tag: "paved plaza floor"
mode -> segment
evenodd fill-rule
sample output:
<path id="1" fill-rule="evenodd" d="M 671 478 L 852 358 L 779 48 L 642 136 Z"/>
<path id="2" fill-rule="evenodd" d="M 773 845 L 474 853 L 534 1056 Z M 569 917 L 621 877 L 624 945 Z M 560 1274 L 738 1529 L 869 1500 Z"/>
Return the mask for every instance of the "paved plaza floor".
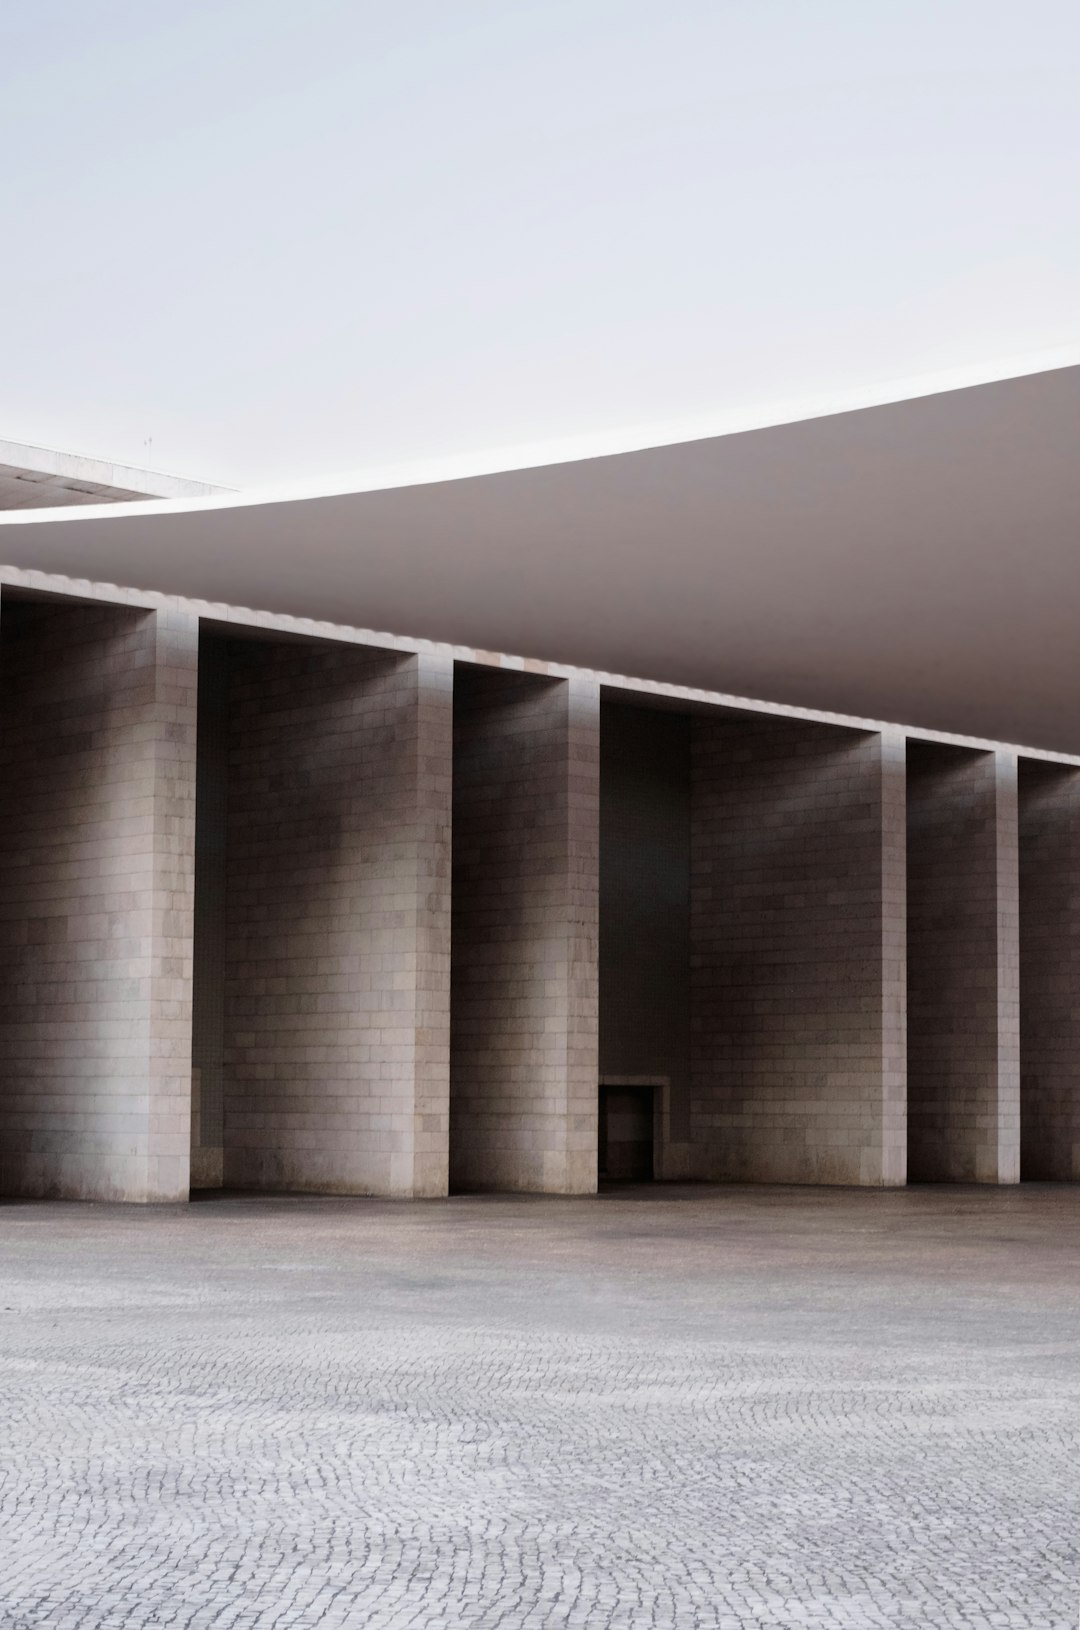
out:
<path id="1" fill-rule="evenodd" d="M 614 1191 L 593 1199 L 471 1198 L 416 1203 L 221 1196 L 163 1209 L 12 1203 L 0 1205 L 0 1624 L 7 1630 L 141 1630 L 145 1627 L 355 1627 L 359 1630 L 511 1630 L 771 1627 L 1076 1629 L 1080 1596 L 1080 1188 L 1026 1185 L 1012 1190 L 929 1188 L 894 1192 L 671 1187 Z"/>

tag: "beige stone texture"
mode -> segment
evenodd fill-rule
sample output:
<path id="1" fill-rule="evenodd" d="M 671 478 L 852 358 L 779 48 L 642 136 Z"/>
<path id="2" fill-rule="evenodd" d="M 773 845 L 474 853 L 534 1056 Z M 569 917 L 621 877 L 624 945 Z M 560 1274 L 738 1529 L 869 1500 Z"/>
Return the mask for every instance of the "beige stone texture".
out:
<path id="1" fill-rule="evenodd" d="M 965 748 L 908 742 L 909 1055 L 909 1181 L 1009 1183 L 1019 1180 L 1019 902 L 1016 756 L 1009 751 L 975 752 Z"/>
<path id="2" fill-rule="evenodd" d="M 161 1200 L 223 1182 L 387 1194 L 445 1193 L 450 1143 L 457 1186 L 588 1193 L 595 1184 L 597 1076 L 597 692 L 689 712 L 692 744 L 691 1079 L 681 1058 L 685 967 L 672 922 L 662 979 L 619 944 L 607 986 L 608 1075 L 663 1081 L 663 1175 L 883 1184 L 918 1178 L 1014 1182 L 1021 1167 L 1028 1176 L 1080 1179 L 1073 965 L 1077 767 L 1025 755 L 1019 825 L 1013 751 L 923 732 L 910 742 L 910 920 L 905 913 L 904 738 L 898 730 L 746 702 L 620 676 L 0 567 L 5 597 L 0 862 L 0 1182 L 8 1192 Z M 459 662 L 453 1126 L 449 1126 L 449 892 L 452 668 Z M 199 836 L 192 842 L 195 631 L 200 615 L 211 625 L 200 655 Z M 224 630 L 241 654 L 232 701 L 212 665 Z M 630 847 L 661 818 L 634 808 Z M 192 983 L 191 878 L 194 848 L 197 958 Z M 667 905 L 668 878 L 648 878 L 654 904 Z M 613 987 L 630 966 L 639 984 Z"/>
<path id="3" fill-rule="evenodd" d="M 1030 1180 L 1080 1181 L 1080 769 L 1023 759 L 1019 760 L 1021 1177 Z"/>
<path id="4" fill-rule="evenodd" d="M 598 1064 L 597 1033 L 599 778 L 599 692 L 592 682 L 459 669 L 455 705 L 454 842 L 451 1106 L 451 1186 L 456 1189 L 492 1189 L 588 1194 L 596 1189 Z"/>
<path id="5" fill-rule="evenodd" d="M 409 656 L 315 643 L 233 642 L 229 653 L 223 1077 L 223 1177 L 228 1186 L 418 1197 L 444 1195 L 447 1189 L 452 669 L 429 653 Z"/>
<path id="6" fill-rule="evenodd" d="M 187 613 L 4 600 L 0 705 L 0 1186 L 6 1194 L 134 1201 L 186 1200 L 189 1180 L 190 1055 L 197 624 Z"/>
<path id="7" fill-rule="evenodd" d="M 692 741 L 691 887 L 691 1130 L 695 1175 L 718 1180 L 886 1185 L 905 1181 L 903 744 L 896 734 L 849 731 L 828 725 L 703 714 L 695 719 Z"/>
<path id="8" fill-rule="evenodd" d="M 193 1189 L 220 1188 L 224 1179 L 223 1120 L 224 1021 L 226 919 L 225 915 L 228 738 L 228 642 L 201 629 L 199 649 L 196 827 L 195 831 L 194 960 L 193 976 L 191 1185 Z"/>

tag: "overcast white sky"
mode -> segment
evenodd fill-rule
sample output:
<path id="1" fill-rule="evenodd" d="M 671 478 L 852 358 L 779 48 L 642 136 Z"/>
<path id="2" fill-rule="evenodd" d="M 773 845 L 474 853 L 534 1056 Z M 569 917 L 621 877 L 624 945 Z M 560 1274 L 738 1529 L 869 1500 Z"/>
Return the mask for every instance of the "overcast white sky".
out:
<path id="1" fill-rule="evenodd" d="M 0 149 L 4 154 L 0 435 L 245 485 L 719 413 L 1080 341 L 1080 9 L 1070 0 L 357 0 L 37 0 L 5 9 L 0 57 Z"/>

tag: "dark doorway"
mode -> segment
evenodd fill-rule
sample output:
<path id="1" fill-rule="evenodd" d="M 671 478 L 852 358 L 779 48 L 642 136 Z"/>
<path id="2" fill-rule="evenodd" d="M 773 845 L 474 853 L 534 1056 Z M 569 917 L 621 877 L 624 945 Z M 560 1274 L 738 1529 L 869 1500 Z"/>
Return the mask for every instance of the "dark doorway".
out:
<path id="1" fill-rule="evenodd" d="M 620 1182 L 640 1182 L 654 1180 L 654 1088 L 650 1086 L 601 1085 L 599 1091 L 599 1132 L 598 1173 L 601 1180 Z"/>

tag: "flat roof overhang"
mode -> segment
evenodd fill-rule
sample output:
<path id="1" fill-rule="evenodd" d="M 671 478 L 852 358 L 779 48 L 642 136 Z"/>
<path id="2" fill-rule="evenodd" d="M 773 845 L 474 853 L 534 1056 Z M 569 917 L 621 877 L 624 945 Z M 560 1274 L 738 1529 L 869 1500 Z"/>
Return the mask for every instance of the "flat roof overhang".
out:
<path id="1" fill-rule="evenodd" d="M 150 498 L 205 497 L 229 491 L 219 486 L 50 449 L 0 440 L 0 511 L 33 509 L 77 505 L 82 507 Z"/>
<path id="2" fill-rule="evenodd" d="M 791 422 L 567 461 L 304 496 L 254 495 L 0 515 L 0 561 L 13 566 L 544 660 L 610 673 L 1073 754 L 1080 754 L 1080 366 L 1072 365 Z"/>

